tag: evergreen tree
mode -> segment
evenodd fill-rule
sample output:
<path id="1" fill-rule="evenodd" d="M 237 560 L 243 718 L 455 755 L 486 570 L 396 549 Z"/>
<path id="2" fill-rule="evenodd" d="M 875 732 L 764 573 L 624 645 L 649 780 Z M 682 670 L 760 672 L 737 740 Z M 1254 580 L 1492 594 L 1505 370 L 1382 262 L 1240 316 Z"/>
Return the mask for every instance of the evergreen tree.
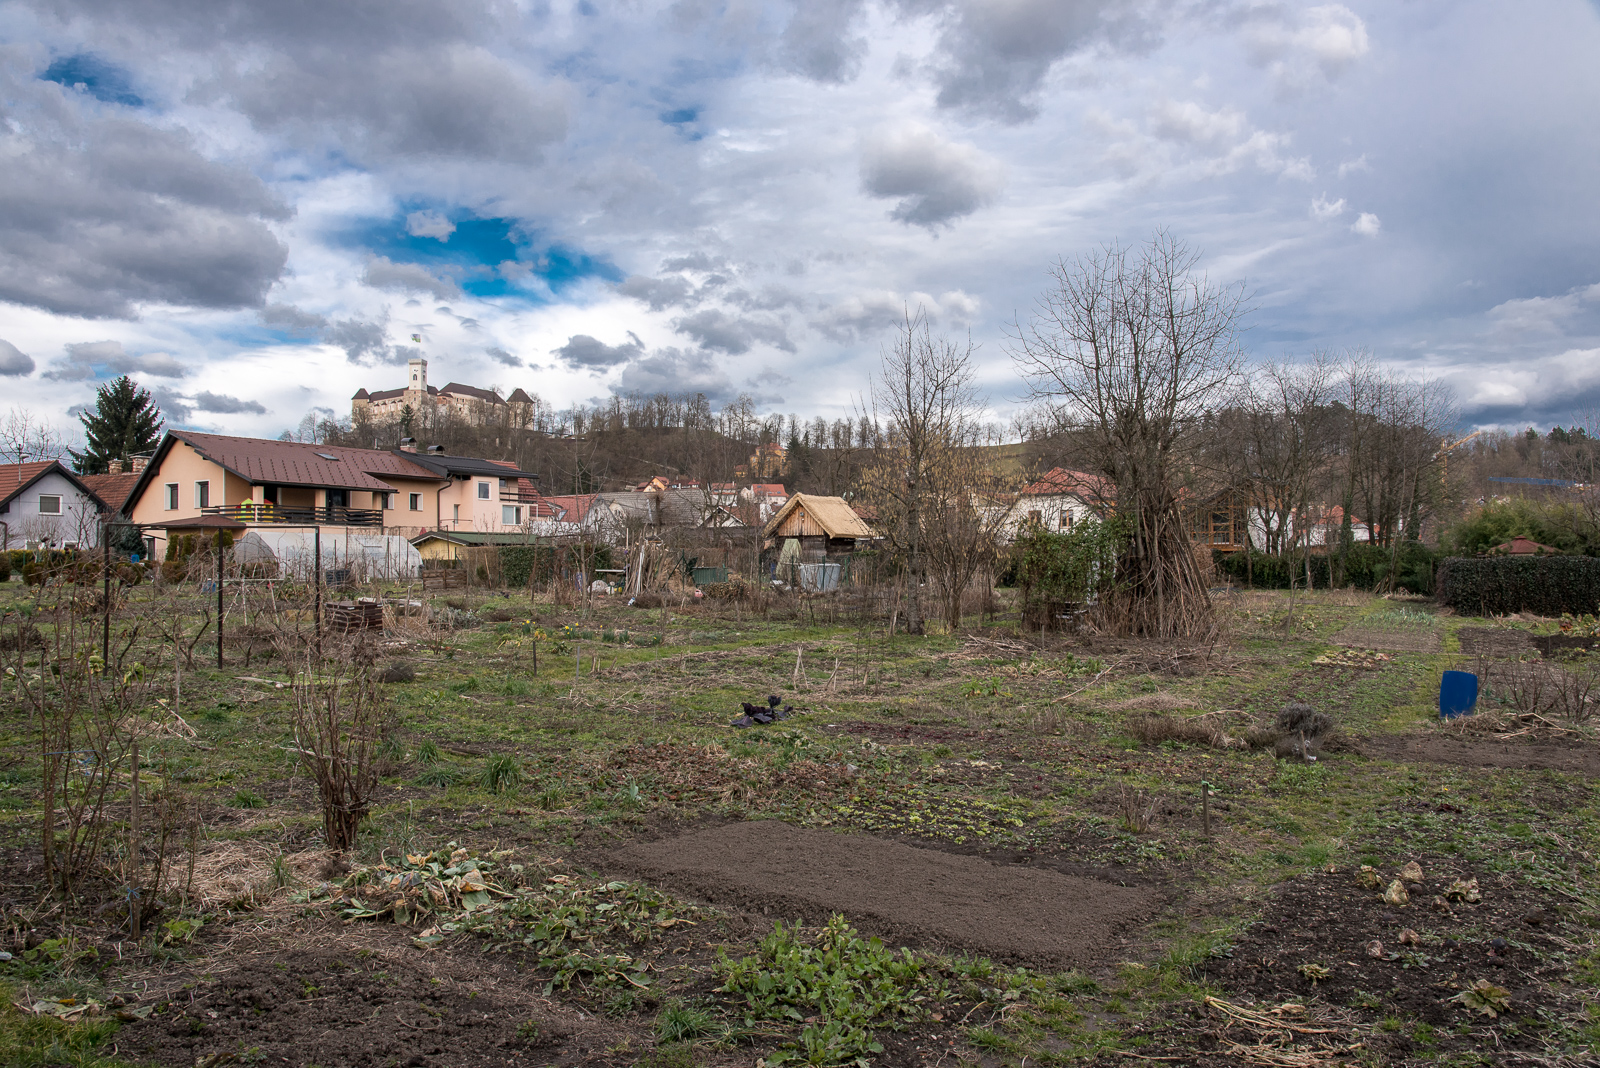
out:
<path id="1" fill-rule="evenodd" d="M 108 461 L 152 450 L 162 437 L 163 419 L 149 391 L 137 385 L 128 376 L 124 375 L 98 387 L 95 410 L 81 414 L 87 444 L 83 452 L 71 452 L 74 468 L 81 474 L 106 473 Z"/>

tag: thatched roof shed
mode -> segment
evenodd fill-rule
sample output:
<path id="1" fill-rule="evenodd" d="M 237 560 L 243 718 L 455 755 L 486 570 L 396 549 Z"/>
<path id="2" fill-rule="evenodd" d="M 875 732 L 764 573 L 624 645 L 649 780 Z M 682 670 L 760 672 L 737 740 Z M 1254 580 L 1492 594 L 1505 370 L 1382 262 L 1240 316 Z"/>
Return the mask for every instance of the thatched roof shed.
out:
<path id="1" fill-rule="evenodd" d="M 763 536 L 769 539 L 820 537 L 833 542 L 849 539 L 872 539 L 877 535 L 841 497 L 794 494 L 774 515 L 763 530 Z"/>

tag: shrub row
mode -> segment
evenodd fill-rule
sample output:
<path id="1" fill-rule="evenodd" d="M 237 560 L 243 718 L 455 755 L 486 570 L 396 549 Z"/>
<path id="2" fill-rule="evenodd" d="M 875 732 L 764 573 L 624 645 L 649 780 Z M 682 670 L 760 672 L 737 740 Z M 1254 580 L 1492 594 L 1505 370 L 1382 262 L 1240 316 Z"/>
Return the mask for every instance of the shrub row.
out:
<path id="1" fill-rule="evenodd" d="M 1600 559 L 1585 556 L 1503 557 L 1452 557 L 1443 561 L 1438 570 L 1439 600 L 1460 613 L 1482 616 L 1529 612 L 1544 616 L 1575 615 L 1600 612 Z"/>
<path id="2" fill-rule="evenodd" d="M 1391 548 L 1363 543 L 1351 547 L 1341 558 L 1314 553 L 1309 560 L 1312 582 L 1317 589 L 1352 586 L 1370 591 L 1387 577 L 1393 557 Z M 1241 583 L 1247 580 L 1256 588 L 1288 589 L 1291 569 L 1297 588 L 1305 585 L 1306 561 L 1297 555 L 1287 558 L 1258 551 L 1214 554 L 1214 563 L 1219 573 Z M 1434 572 L 1439 555 L 1419 542 L 1405 540 L 1400 547 L 1396 586 L 1423 595 L 1434 593 Z"/>
<path id="3" fill-rule="evenodd" d="M 549 582 L 556 572 L 559 563 L 562 568 L 581 569 L 587 573 L 612 567 L 610 547 L 602 545 L 590 546 L 511 545 L 499 547 L 499 552 L 502 580 L 507 588 L 527 587 L 531 577 L 540 584 Z"/>

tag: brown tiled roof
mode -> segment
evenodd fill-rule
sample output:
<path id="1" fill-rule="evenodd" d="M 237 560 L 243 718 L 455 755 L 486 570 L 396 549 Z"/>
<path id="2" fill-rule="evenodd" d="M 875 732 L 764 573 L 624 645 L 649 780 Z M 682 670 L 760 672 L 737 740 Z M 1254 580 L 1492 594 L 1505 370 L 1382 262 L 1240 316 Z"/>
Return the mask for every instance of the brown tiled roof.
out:
<path id="1" fill-rule="evenodd" d="M 26 485 L 58 461 L 45 461 L 0 465 L 0 500 L 7 498 L 16 491 Z"/>
<path id="2" fill-rule="evenodd" d="M 576 523 L 583 520 L 598 499 L 598 494 L 586 494 L 584 495 L 556 495 L 544 496 L 542 500 L 563 512 L 562 518 L 565 522 Z"/>
<path id="3" fill-rule="evenodd" d="M 113 512 L 119 511 L 141 476 L 133 471 L 116 474 L 104 474 L 80 476 L 82 482 Z"/>
<path id="4" fill-rule="evenodd" d="M 434 480 L 440 477 L 425 468 L 388 451 L 176 431 L 170 431 L 173 437 L 190 445 L 207 458 L 255 484 L 303 485 L 387 491 L 393 488 L 379 479 L 383 476 Z"/>
<path id="5" fill-rule="evenodd" d="M 452 395 L 468 397 L 493 404 L 504 404 L 504 400 L 497 394 L 492 391 L 459 383 L 451 382 L 438 391 L 441 396 Z"/>
<path id="6" fill-rule="evenodd" d="M 533 403 L 532 399 L 521 387 L 517 387 L 510 395 L 507 399 L 509 403 Z"/>
<path id="7" fill-rule="evenodd" d="M 370 395 L 365 388 L 360 388 L 352 398 L 353 400 L 362 399 L 370 399 Z"/>

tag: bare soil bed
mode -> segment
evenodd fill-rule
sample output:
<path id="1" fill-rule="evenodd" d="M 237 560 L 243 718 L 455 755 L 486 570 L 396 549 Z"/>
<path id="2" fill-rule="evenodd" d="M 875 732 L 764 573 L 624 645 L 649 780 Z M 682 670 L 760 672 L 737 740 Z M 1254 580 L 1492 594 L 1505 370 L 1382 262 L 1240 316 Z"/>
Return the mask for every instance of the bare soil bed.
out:
<path id="1" fill-rule="evenodd" d="M 611 856 L 613 868 L 683 888 L 715 904 L 818 921 L 837 910 L 863 929 L 904 944 L 962 950 L 1002 959 L 1056 967 L 1086 967 L 1106 964 L 1123 929 L 1149 918 L 1161 904 L 1155 893 L 1018 865 L 999 866 L 980 860 L 863 836 L 800 828 L 773 819 L 730 824 L 621 850 Z"/>
<path id="2" fill-rule="evenodd" d="M 1482 881 L 1482 902 L 1452 904 L 1448 913 L 1428 905 L 1452 880 L 1475 875 L 1454 860 L 1423 857 L 1425 884 L 1412 887 L 1411 904 L 1396 908 L 1385 903 L 1379 891 L 1359 885 L 1351 869 L 1303 874 L 1278 887 L 1258 920 L 1221 956 L 1204 964 L 1203 974 L 1229 991 L 1272 1003 L 1308 999 L 1353 1008 L 1370 1023 L 1387 1014 L 1411 1021 L 1403 1029 L 1370 1033 L 1373 1049 L 1396 1059 L 1475 1049 L 1483 1052 L 1542 1049 L 1550 1020 L 1580 1017 L 1582 1001 L 1562 979 L 1571 967 L 1573 938 L 1585 943 L 1590 936 L 1576 923 L 1571 900 L 1502 875 Z M 1455 998 L 1481 979 L 1507 992 L 1509 1004 L 1492 1017 Z M 1418 935 L 1416 944 L 1401 944 L 1400 934 L 1409 928 Z"/>
<path id="3" fill-rule="evenodd" d="M 1600 749 L 1590 744 L 1449 737 L 1432 733 L 1366 737 L 1357 744 L 1362 756 L 1399 762 L 1439 763 L 1470 767 L 1554 770 L 1600 779 Z"/>
<path id="4" fill-rule="evenodd" d="M 168 974 L 175 990 L 147 997 L 157 1005 L 150 1017 L 123 1028 L 116 1040 L 123 1054 L 183 1068 L 229 1053 L 247 1062 L 361 1066 L 472 1066 L 576 1064 L 615 1043 L 622 1030 L 539 994 L 541 982 L 535 974 L 520 974 L 507 956 L 420 951 L 409 944 L 410 930 L 370 925 L 347 927 L 332 922 L 304 927 L 217 955 L 197 974 L 185 967 Z"/>

